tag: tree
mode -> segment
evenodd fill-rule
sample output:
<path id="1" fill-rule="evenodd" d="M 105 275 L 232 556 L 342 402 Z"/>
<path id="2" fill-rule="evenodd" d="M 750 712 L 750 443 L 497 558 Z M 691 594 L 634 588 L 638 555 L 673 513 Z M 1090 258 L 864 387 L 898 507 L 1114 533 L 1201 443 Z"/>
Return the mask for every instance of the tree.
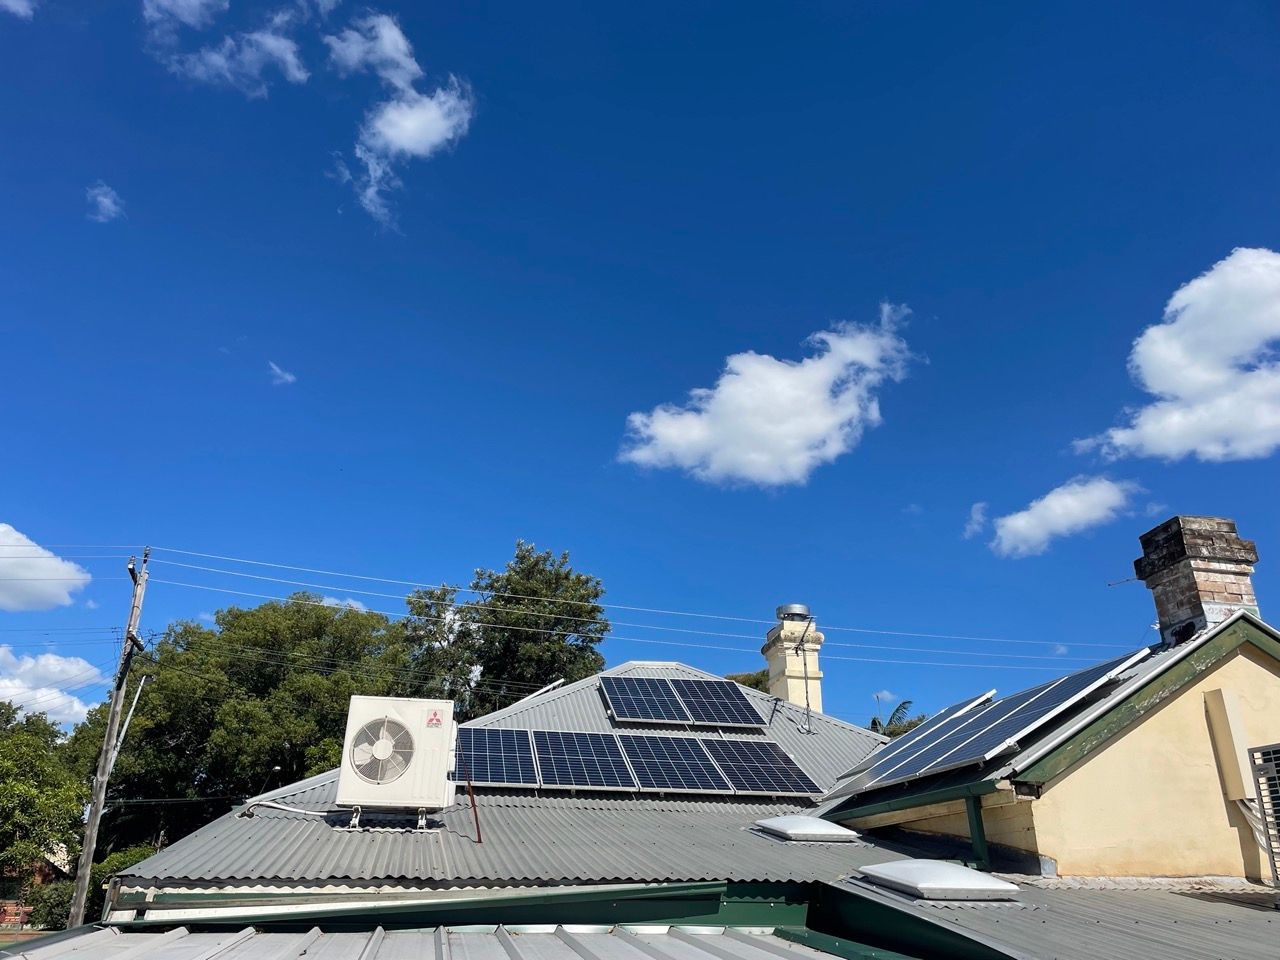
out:
<path id="1" fill-rule="evenodd" d="M 182 620 L 170 625 L 152 649 L 134 659 L 134 676 L 148 678 L 111 779 L 99 844 L 103 856 L 132 845 L 175 841 L 250 796 L 337 767 L 343 743 L 349 699 L 353 694 L 453 699 L 461 720 L 508 705 L 555 679 L 576 680 L 602 669 L 603 659 L 595 648 L 610 627 L 598 602 L 604 591 L 599 579 L 572 570 L 567 553 L 557 556 L 521 542 L 503 570 L 477 570 L 470 586 L 476 598 L 459 605 L 455 587 L 420 590 L 406 598 L 408 613 L 402 620 L 350 607 L 328 605 L 320 595 L 303 593 L 250 608 L 220 609 L 211 625 Z M 100 705 L 76 728 L 65 750 L 68 762 L 83 784 L 90 784 L 106 721 L 107 705 Z"/>
<path id="2" fill-rule="evenodd" d="M 499 708 L 556 679 L 572 682 L 602 670 L 605 661 L 596 648 L 611 627 L 599 602 L 605 591 L 599 578 L 574 571 L 567 553 L 538 552 L 534 545 L 517 540 L 514 557 L 502 571 L 477 569 L 470 588 L 477 598 L 456 607 L 457 627 L 477 680 L 467 715 L 473 716 Z"/>
<path id="3" fill-rule="evenodd" d="M 100 862 L 93 864 L 85 913 L 86 921 L 91 922 L 101 915 L 105 901 L 105 884 L 115 874 L 154 854 L 156 849 L 148 845 L 140 845 L 113 853 Z M 64 880 L 36 887 L 28 900 L 32 908 L 30 920 L 33 925 L 49 930 L 64 929 L 68 918 L 74 891 L 74 882 Z"/>
<path id="4" fill-rule="evenodd" d="M 913 701 L 905 700 L 898 704 L 885 722 L 878 715 L 871 718 L 869 726 L 872 731 L 893 738 L 898 736 L 918 726 L 927 719 L 927 714 L 921 713 L 913 716 L 909 714 Z"/>
<path id="5" fill-rule="evenodd" d="M 78 834 L 87 790 L 66 767 L 61 752 L 63 733 L 41 712 L 20 717 L 18 709 L 9 702 L 0 701 L 0 875 L 16 879 L 20 886 L 28 880 L 35 865 L 44 857 L 57 853 L 73 854 L 78 842 Z"/>
<path id="6" fill-rule="evenodd" d="M 732 674 L 726 675 L 725 679 L 732 681 L 744 686 L 767 693 L 768 689 L 768 669 L 764 668 L 755 672 Z"/>

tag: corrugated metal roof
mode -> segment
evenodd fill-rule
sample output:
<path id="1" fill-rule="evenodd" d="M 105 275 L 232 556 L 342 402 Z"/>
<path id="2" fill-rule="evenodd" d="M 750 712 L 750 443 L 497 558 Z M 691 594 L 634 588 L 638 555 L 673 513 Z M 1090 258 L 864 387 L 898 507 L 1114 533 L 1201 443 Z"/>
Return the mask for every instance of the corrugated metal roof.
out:
<path id="1" fill-rule="evenodd" d="M 192 932 L 183 927 L 166 933 L 151 932 L 123 933 L 115 929 L 92 930 L 51 944 L 29 948 L 18 956 L 34 960 L 154 960 L 194 960 L 216 956 L 220 960 L 277 960 L 304 956 L 310 960 L 582 960 L 585 956 L 599 960 L 829 960 L 833 955 L 764 932 L 729 928 L 522 926 L 432 928 L 362 932 L 261 932 L 251 927 L 235 932 Z"/>
<path id="2" fill-rule="evenodd" d="M 488 726 L 527 729 L 577 730 L 591 732 L 636 731 L 673 732 L 671 725 L 619 724 L 610 718 L 600 690 L 600 677 L 609 676 L 705 679 L 724 679 L 680 663 L 632 661 L 526 701 L 518 703 L 470 722 L 468 726 Z M 743 690 L 766 721 L 759 737 L 776 740 L 825 791 L 835 784 L 838 777 L 887 739 L 861 727 L 815 712 L 810 723 L 811 734 L 804 732 L 804 708 L 744 686 Z M 752 731 L 734 728 L 731 735 L 752 737 Z"/>
<path id="3" fill-rule="evenodd" d="M 365 812 L 360 830 L 346 829 L 351 814 L 335 807 L 337 770 L 268 793 L 264 797 L 296 808 L 331 812 L 323 818 L 259 807 L 254 818 L 226 815 L 130 869 L 124 876 L 157 881 L 332 883 L 336 881 L 407 882 L 432 885 L 652 881 L 835 879 L 859 864 L 856 844 L 787 844 L 749 832 L 755 820 L 804 810 L 805 802 L 727 796 L 692 799 L 649 794 L 525 792 L 489 788 L 477 789 L 484 843 L 475 843 L 471 810 L 462 802 L 438 816 L 443 828 L 426 833 L 404 828 L 406 820 Z M 776 740 L 823 787 L 883 739 L 868 731 L 819 714 L 812 715 L 812 733 L 803 733 L 803 710 L 756 691 L 746 691 L 767 720 L 760 736 Z M 472 725 L 593 731 L 623 730 L 609 718 L 597 675 L 472 721 Z M 714 676 L 680 664 L 633 662 L 606 671 L 610 675 L 709 678 Z M 871 859 L 892 858 L 877 850 Z"/>
<path id="4" fill-rule="evenodd" d="M 836 879 L 861 865 L 900 857 L 879 847 L 857 843 L 794 843 L 769 838 L 753 828 L 754 820 L 799 811 L 797 804 L 767 800 L 676 799 L 650 795 L 576 796 L 476 791 L 484 843 L 476 843 L 472 811 L 461 803 L 439 815 L 440 830 L 411 830 L 414 820 L 366 813 L 358 830 L 347 829 L 351 813 L 337 810 L 326 819 L 260 807 L 252 818 L 226 815 L 121 874 L 126 883 L 286 883 L 393 882 L 440 886 L 487 884 L 790 880 Z M 305 780 L 294 793 L 273 793 L 279 802 L 305 809 L 335 810 L 336 774 Z"/>
<path id="5" fill-rule="evenodd" d="M 1280 913 L 1270 907 L 1268 892 L 1239 893 L 1217 890 L 1143 890 L 1040 888 L 1025 885 L 1019 897 L 1020 906 L 1003 904 L 975 905 L 924 904 L 910 908 L 916 913 L 978 937 L 1022 960 L 1263 960 L 1275 960 L 1280 954 Z"/>

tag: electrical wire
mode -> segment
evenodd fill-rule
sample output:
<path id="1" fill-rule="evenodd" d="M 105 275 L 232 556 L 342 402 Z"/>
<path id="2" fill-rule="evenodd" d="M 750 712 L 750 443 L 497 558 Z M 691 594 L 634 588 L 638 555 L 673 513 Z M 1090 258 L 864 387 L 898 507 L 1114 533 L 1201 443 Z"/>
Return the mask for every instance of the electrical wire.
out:
<path id="1" fill-rule="evenodd" d="M 856 662 L 907 664 L 944 667 L 977 667 L 988 669 L 1034 670 L 1062 673 L 1058 668 L 1002 664 L 938 662 L 881 658 L 828 655 L 828 659 Z M 259 594 L 199 584 L 162 580 L 152 577 L 148 582 L 205 590 L 285 603 L 293 603 L 332 608 L 331 604 L 321 602 Z M 740 653 L 757 651 L 745 648 L 686 643 L 610 635 L 608 639 L 623 642 L 631 642 L 706 649 L 727 650 Z M 552 635 L 577 635 L 576 631 L 561 631 L 544 628 L 527 627 L 480 622 L 474 625 Z M 447 622 L 447 617 L 429 617 L 372 610 L 361 611 L 375 613 L 396 620 L 411 619 Z"/>
<path id="2" fill-rule="evenodd" d="M 206 572 L 337 593 L 351 593 L 388 599 L 406 599 L 404 594 L 391 594 L 350 587 L 293 580 L 170 561 L 156 560 L 154 562 Z M 942 654 L 962 656 L 998 657 L 1012 659 L 1047 660 L 1060 663 L 1073 661 L 1085 663 L 1093 662 L 1091 658 L 964 651 L 945 649 L 910 647 L 830 641 L 828 646 Z M 703 636 L 757 640 L 757 635 L 691 629 L 651 624 L 612 620 L 611 625 Z M 596 618 L 557 614 L 468 602 L 460 605 L 470 610 L 484 610 L 535 616 L 554 616 L 558 619 L 592 623 L 597 622 Z M 413 614 L 409 614 L 419 619 L 436 619 Z M 570 635 L 574 631 L 563 631 Z"/>
<path id="3" fill-rule="evenodd" d="M 482 594 L 487 592 L 469 588 L 333 571 L 194 551 L 176 548 L 153 546 L 153 552 L 162 552 L 320 575 L 430 589 L 451 589 L 461 593 Z M 599 606 L 603 608 L 662 615 L 692 617 L 762 624 L 771 624 L 775 621 L 747 617 L 695 612 L 556 598 L 550 598 L 488 590 L 488 595 L 555 603 Z M 821 629 L 883 635 L 985 642 L 1047 645 L 1055 641 L 1036 641 L 974 636 L 883 630 L 870 628 L 823 625 Z M 1078 642 L 1076 646 L 1124 649 L 1122 645 Z M 161 558 L 152 557 L 152 562 L 160 562 Z"/>

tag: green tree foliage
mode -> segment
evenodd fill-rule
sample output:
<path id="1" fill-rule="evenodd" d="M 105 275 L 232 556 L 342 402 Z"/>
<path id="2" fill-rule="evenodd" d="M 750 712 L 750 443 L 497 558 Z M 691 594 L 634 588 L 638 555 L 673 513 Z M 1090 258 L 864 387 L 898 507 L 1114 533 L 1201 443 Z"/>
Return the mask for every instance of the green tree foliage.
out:
<path id="1" fill-rule="evenodd" d="M 105 900 L 105 886 L 113 875 L 154 854 L 156 850 L 147 844 L 116 851 L 92 867 L 85 916 L 86 920 L 91 922 L 101 916 Z M 69 914 L 74 891 L 74 881 L 60 881 L 33 888 L 28 901 L 32 907 L 31 924 L 49 930 L 57 930 L 65 927 Z"/>
<path id="2" fill-rule="evenodd" d="M 878 715 L 871 718 L 869 728 L 874 732 L 893 738 L 909 731 L 922 723 L 927 719 L 927 715 L 923 713 L 911 715 L 912 700 L 904 700 L 898 704 L 887 720 L 882 720 Z"/>
<path id="3" fill-rule="evenodd" d="M 33 867 L 46 855 L 75 854 L 83 806 L 87 796 L 87 789 L 66 766 L 62 754 L 63 734 L 43 713 L 21 715 L 11 703 L 0 701 L 0 873 L 21 882 L 29 877 Z"/>
<path id="4" fill-rule="evenodd" d="M 599 578 L 574 571 L 565 552 L 558 556 L 518 540 L 513 558 L 502 571 L 477 569 L 469 588 L 476 598 L 456 608 L 458 623 L 449 625 L 466 651 L 465 661 L 483 683 L 475 685 L 468 713 L 473 716 L 495 710 L 558 678 L 570 683 L 600 671 L 605 661 L 596 648 L 611 627 L 599 602 L 605 591 Z"/>
<path id="5" fill-rule="evenodd" d="M 297 593 L 290 601 L 219 610 L 212 625 L 183 621 L 172 624 L 152 649 L 135 659 L 134 675 L 149 677 L 111 779 L 99 850 L 103 854 L 137 844 L 173 842 L 250 796 L 338 766 L 350 696 L 354 694 L 454 699 L 460 720 L 503 707 L 556 679 L 575 680 L 600 670 L 604 661 L 595 648 L 610 627 L 597 601 L 604 591 L 598 579 L 573 571 L 566 554 L 554 555 L 520 542 L 504 570 L 478 570 L 470 586 L 475 598 L 459 605 L 454 587 L 418 591 L 407 598 L 408 615 L 400 620 L 355 608 L 327 606 L 318 595 Z M 83 783 L 90 783 L 105 725 L 106 705 L 100 705 L 75 730 L 65 752 Z"/>
<path id="6" fill-rule="evenodd" d="M 768 689 L 768 669 L 765 668 L 754 672 L 733 674 L 726 675 L 725 679 L 732 681 L 744 686 L 767 693 Z"/>

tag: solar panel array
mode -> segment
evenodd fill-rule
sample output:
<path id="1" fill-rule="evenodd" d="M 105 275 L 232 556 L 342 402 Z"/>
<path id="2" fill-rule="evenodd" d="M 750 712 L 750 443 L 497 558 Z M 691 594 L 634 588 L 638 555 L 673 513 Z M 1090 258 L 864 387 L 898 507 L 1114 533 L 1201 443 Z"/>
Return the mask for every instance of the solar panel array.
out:
<path id="1" fill-rule="evenodd" d="M 456 769 L 454 779 L 463 780 L 468 779 L 475 784 L 537 786 L 539 782 L 529 732 L 525 730 L 490 728 L 460 727 L 458 731 Z"/>
<path id="2" fill-rule="evenodd" d="M 458 759 L 453 778 L 489 786 L 532 787 L 659 792 L 808 796 L 822 794 L 821 788 L 773 741 L 703 737 L 460 727 L 458 741 Z"/>
<path id="3" fill-rule="evenodd" d="M 663 724 L 758 727 L 764 725 L 760 715 L 737 684 L 727 680 L 673 679 L 623 676 L 601 678 L 601 687 L 615 719 L 621 722 L 636 722 Z"/>
<path id="4" fill-rule="evenodd" d="M 984 762 L 1018 748 L 1027 737 L 1145 656 L 1146 649 L 1001 699 L 990 700 L 991 694 L 948 707 L 924 724 L 872 755 L 867 763 L 851 771 L 852 779 L 837 791 L 842 794 L 856 793 Z"/>

